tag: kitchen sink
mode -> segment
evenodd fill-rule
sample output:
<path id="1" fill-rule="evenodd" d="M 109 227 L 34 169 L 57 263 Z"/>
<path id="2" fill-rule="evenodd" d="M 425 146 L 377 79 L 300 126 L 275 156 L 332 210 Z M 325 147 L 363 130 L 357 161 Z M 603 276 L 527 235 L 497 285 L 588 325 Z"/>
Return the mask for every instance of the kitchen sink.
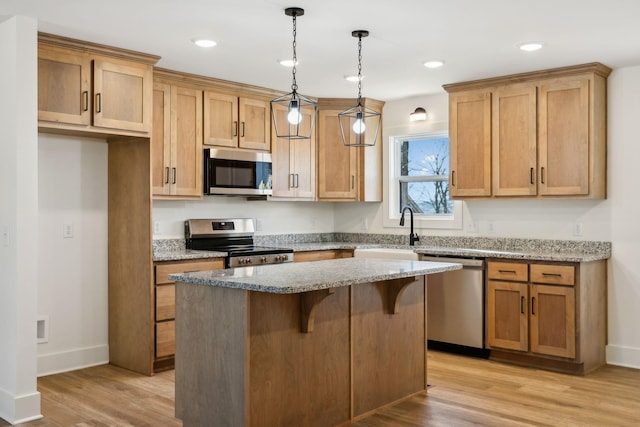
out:
<path id="1" fill-rule="evenodd" d="M 406 260 L 418 260 L 418 254 L 411 249 L 389 248 L 364 248 L 360 249 L 354 249 L 354 257 L 371 258 L 399 259 Z"/>

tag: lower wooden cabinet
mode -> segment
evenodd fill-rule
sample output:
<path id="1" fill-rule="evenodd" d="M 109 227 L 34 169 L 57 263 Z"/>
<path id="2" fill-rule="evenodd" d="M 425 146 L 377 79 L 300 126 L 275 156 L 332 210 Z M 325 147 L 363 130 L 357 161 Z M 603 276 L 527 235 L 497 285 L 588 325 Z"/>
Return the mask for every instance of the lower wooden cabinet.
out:
<path id="1" fill-rule="evenodd" d="M 312 251 L 296 252 L 294 256 L 294 262 L 303 262 L 325 260 L 343 258 L 348 258 L 353 257 L 353 250 L 349 249 L 334 249 L 330 250 L 318 250 Z"/>
<path id="2" fill-rule="evenodd" d="M 487 345 L 491 350 L 491 358 L 495 359 L 571 373 L 584 374 L 605 364 L 606 328 L 606 261 L 564 264 L 514 262 L 495 260 L 488 262 L 487 279 Z"/>
<path id="3" fill-rule="evenodd" d="M 155 319 L 154 328 L 154 372 L 174 368 L 175 342 L 175 283 L 167 277 L 171 274 L 198 271 L 224 269 L 224 259 L 204 259 L 198 260 L 159 262 L 155 263 L 155 305 L 154 315 Z"/>

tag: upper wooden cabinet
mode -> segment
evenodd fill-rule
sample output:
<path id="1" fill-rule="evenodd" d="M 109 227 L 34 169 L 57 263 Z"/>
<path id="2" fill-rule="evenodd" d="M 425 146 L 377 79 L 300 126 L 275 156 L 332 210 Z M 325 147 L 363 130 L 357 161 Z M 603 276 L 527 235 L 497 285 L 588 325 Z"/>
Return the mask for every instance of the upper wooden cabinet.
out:
<path id="1" fill-rule="evenodd" d="M 316 196 L 316 131 L 312 132 L 310 139 L 298 139 L 276 138 L 275 127 L 272 126 L 272 132 L 273 192 L 272 197 L 302 200 L 314 200 Z M 275 115 L 280 127 L 287 127 L 287 110 L 280 106 L 275 106 Z M 312 119 L 313 109 L 302 109 L 303 119 L 301 126 L 309 126 Z"/>
<path id="2" fill-rule="evenodd" d="M 483 90 L 472 92 L 457 93 L 450 96 L 450 191 L 452 197 L 473 196 L 489 196 L 491 192 L 491 92 Z"/>
<path id="3" fill-rule="evenodd" d="M 354 99 L 320 99 L 317 126 L 318 139 L 317 160 L 318 200 L 329 201 L 382 201 L 382 128 L 379 132 L 378 140 L 374 146 L 364 147 L 348 147 L 343 145 L 338 114 L 356 103 Z M 378 111 L 382 111 L 384 103 L 373 99 L 364 99 L 365 105 Z"/>
<path id="4" fill-rule="evenodd" d="M 602 64 L 595 63 L 444 86 L 450 96 L 451 174 L 452 198 L 488 197 L 584 198 L 593 199 L 606 198 L 606 79 L 611 70 Z M 479 143 L 489 135 L 489 145 Z M 478 147 L 489 148 L 490 157 Z"/>
<path id="5" fill-rule="evenodd" d="M 44 129 L 60 129 L 84 133 L 131 135 L 146 134 L 151 131 L 152 121 L 152 97 L 153 65 L 160 57 L 137 53 L 40 33 L 38 55 L 38 110 L 39 128 Z"/>
<path id="6" fill-rule="evenodd" d="M 203 194 L 202 104 L 202 91 L 166 83 L 156 82 L 154 86 L 153 101 L 153 129 L 151 139 L 152 185 L 154 198 L 201 198 Z"/>
<path id="7" fill-rule="evenodd" d="M 270 121 L 271 117 L 269 100 L 216 92 L 212 91 L 204 91 L 204 144 L 207 145 L 267 151 L 271 149 Z"/>

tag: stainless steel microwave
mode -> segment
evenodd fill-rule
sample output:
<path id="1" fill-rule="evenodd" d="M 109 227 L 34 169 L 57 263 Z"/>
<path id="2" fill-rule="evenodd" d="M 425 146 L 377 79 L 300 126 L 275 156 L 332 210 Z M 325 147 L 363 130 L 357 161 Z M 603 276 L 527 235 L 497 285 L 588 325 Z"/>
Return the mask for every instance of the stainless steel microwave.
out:
<path id="1" fill-rule="evenodd" d="M 209 148 L 204 150 L 204 194 L 211 195 L 236 195 L 240 196 L 267 195 L 272 195 L 272 162 L 270 153 L 260 152 L 239 151 Z"/>

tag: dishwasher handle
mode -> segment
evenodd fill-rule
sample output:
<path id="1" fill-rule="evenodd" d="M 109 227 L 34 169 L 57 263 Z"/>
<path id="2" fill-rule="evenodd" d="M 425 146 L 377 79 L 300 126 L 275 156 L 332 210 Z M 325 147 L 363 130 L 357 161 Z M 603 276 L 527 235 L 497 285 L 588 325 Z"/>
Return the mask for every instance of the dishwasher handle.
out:
<path id="1" fill-rule="evenodd" d="M 420 259 L 424 261 L 447 263 L 457 263 L 462 264 L 464 269 L 468 269 L 475 268 L 480 269 L 484 268 L 484 259 L 464 258 L 453 257 L 443 256 L 424 256 Z"/>

